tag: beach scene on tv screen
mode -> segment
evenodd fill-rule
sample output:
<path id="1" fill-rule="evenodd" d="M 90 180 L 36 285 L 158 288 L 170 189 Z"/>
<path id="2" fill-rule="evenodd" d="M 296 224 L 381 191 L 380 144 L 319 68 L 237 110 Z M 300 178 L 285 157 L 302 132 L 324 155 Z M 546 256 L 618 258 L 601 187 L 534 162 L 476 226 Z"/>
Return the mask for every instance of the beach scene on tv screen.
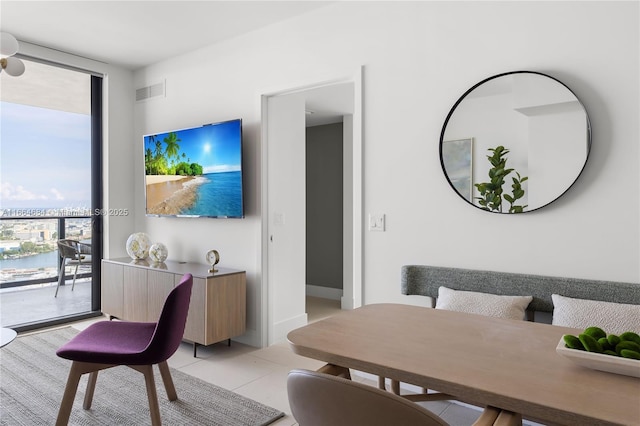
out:
<path id="1" fill-rule="evenodd" d="M 176 215 L 218 217 L 243 217 L 242 196 L 242 177 L 241 120 L 234 120 L 201 127 L 174 131 L 144 137 L 146 192 L 146 212 L 151 215 L 172 216 Z"/>

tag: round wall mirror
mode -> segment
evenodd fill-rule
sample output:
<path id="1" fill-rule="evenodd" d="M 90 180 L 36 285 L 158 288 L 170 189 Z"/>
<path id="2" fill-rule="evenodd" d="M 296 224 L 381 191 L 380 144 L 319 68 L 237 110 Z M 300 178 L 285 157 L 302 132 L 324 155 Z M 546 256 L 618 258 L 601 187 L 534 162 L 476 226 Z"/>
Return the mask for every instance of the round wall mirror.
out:
<path id="1" fill-rule="evenodd" d="M 452 188 L 464 199 L 477 208 L 496 213 L 520 213 L 533 211 L 552 203 L 568 190 L 581 174 L 589 155 L 591 143 L 591 132 L 589 118 L 583 105 L 568 87 L 553 77 L 538 72 L 516 71 L 492 76 L 476 84 L 460 97 L 449 113 L 442 128 L 440 143 L 440 159 L 444 173 Z"/>

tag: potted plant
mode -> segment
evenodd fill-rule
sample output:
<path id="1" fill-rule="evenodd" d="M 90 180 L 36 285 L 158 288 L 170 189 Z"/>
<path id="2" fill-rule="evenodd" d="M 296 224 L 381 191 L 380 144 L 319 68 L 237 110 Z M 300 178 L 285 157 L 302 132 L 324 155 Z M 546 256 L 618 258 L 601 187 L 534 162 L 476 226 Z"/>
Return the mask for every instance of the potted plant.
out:
<path id="1" fill-rule="evenodd" d="M 503 146 L 497 146 L 499 147 L 487 149 L 493 154 L 486 156 L 492 166 L 489 170 L 489 175 L 490 181 L 476 184 L 474 185 L 480 193 L 480 197 L 474 197 L 483 210 L 503 213 L 503 208 L 502 204 L 503 198 L 509 202 L 509 213 L 519 213 L 523 212 L 527 205 L 517 205 L 516 201 L 524 197 L 525 191 L 522 187 L 522 183 L 529 179 L 526 177 L 522 177 L 518 172 L 513 169 L 507 168 L 507 160 L 506 156 L 510 151 Z M 512 177 L 512 195 L 503 193 L 503 187 L 505 180 L 514 171 L 517 177 Z"/>

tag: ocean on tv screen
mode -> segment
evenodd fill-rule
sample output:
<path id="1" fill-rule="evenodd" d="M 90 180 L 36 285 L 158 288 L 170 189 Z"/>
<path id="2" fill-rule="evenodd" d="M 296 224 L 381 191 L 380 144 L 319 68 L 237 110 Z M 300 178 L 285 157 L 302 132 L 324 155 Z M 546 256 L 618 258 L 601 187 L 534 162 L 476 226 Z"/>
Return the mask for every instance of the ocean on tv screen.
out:
<path id="1" fill-rule="evenodd" d="M 214 173 L 202 175 L 205 181 L 196 187 L 196 202 L 189 208 L 184 210 L 179 214 L 197 216 L 232 217 L 242 217 L 242 175 L 240 171 L 231 171 L 233 172 Z"/>
<path id="2" fill-rule="evenodd" d="M 243 218 L 242 172 L 238 171 L 211 173 L 188 177 L 173 176 L 147 176 L 146 195 L 147 204 L 146 213 L 151 216 L 209 217 L 234 218 Z"/>

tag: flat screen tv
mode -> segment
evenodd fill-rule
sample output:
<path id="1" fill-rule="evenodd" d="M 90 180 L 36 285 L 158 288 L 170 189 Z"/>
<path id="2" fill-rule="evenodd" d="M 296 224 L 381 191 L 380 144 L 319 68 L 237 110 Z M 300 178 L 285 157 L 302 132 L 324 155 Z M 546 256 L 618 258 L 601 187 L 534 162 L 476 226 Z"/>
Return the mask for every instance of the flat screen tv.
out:
<path id="1" fill-rule="evenodd" d="M 244 218 L 242 163 L 242 119 L 236 119 L 212 124 L 144 136 L 145 188 L 146 216 L 233 218 Z"/>

